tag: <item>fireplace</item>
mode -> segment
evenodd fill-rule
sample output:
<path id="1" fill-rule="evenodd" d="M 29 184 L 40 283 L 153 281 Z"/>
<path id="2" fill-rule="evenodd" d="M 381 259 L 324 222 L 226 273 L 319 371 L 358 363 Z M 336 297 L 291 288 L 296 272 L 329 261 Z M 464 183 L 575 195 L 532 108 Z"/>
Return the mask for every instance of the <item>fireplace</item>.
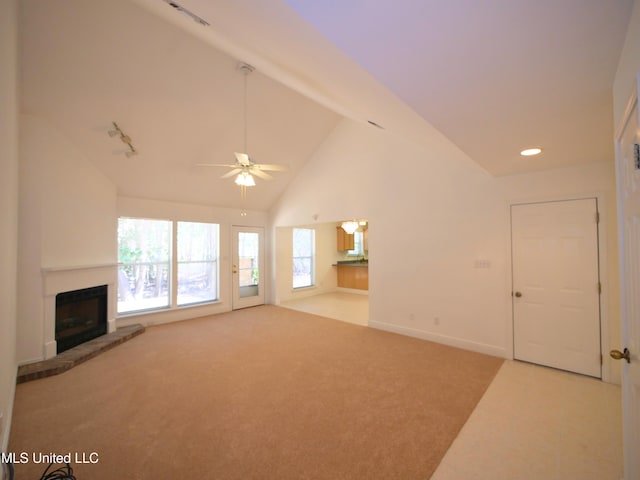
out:
<path id="1" fill-rule="evenodd" d="M 58 354 L 87 341 L 107 333 L 107 299 L 108 285 L 101 285 L 57 294 L 55 302 L 55 337 Z"/>

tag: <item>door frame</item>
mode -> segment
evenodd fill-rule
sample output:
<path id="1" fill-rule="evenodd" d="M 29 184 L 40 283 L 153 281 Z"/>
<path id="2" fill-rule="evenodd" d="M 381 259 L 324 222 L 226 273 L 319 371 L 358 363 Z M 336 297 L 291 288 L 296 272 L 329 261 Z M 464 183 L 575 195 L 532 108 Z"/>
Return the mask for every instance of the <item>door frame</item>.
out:
<path id="1" fill-rule="evenodd" d="M 629 99 L 614 137 L 615 145 L 615 159 L 617 206 L 619 261 L 620 300 L 621 336 L 619 345 L 614 349 L 621 349 L 628 346 L 627 331 L 632 320 L 626 317 L 626 300 L 629 288 L 633 288 L 634 284 L 630 287 L 626 284 L 627 280 L 624 261 L 625 240 L 624 235 L 625 223 L 621 185 L 621 173 L 622 165 L 620 149 L 622 140 L 635 108 L 636 114 L 636 120 L 640 123 L 640 101 L 639 97 L 640 83 L 640 73 L 637 73 L 635 87 Z M 630 385 L 631 379 L 627 377 L 627 383 L 621 381 L 622 395 L 623 446 L 624 462 L 624 478 L 628 479 L 633 472 L 628 471 L 628 468 L 635 468 L 637 464 L 628 458 L 629 454 L 636 454 L 631 443 L 635 440 L 629 436 L 626 422 L 630 420 L 627 415 L 629 399 L 626 392 Z M 632 361 L 637 360 L 638 352 L 634 352 L 632 347 Z"/>
<path id="2" fill-rule="evenodd" d="M 515 205 L 556 202 L 596 198 L 597 202 L 599 215 L 598 236 L 598 264 L 601 287 L 600 302 L 600 326 L 602 365 L 601 380 L 608 383 L 620 383 L 620 375 L 619 370 L 614 369 L 613 361 L 608 354 L 611 342 L 611 319 L 609 314 L 610 304 L 610 293 L 608 259 L 609 208 L 612 204 L 612 194 L 601 191 L 572 195 L 550 195 L 521 198 L 515 198 L 507 202 L 505 209 L 506 227 L 507 256 L 506 263 L 509 267 L 507 270 L 505 306 L 511 318 L 511 322 L 506 322 L 507 354 L 509 359 L 514 360 L 514 315 L 511 288 L 513 284 L 513 259 L 512 244 L 511 207 Z M 613 203 L 615 207 L 615 197 Z"/>

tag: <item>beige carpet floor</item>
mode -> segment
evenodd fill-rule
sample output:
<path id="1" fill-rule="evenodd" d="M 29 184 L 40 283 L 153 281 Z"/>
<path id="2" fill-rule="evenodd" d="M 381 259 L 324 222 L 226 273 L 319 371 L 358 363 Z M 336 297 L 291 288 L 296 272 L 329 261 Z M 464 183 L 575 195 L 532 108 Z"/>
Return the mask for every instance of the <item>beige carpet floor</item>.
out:
<path id="1" fill-rule="evenodd" d="M 73 465 L 78 480 L 149 479 L 425 479 L 429 478 L 502 364 L 500 359 L 269 305 L 147 329 L 146 333 L 63 374 L 18 385 L 9 450 L 13 452 L 91 455 L 98 463 Z M 37 479 L 47 466 L 31 462 L 16 465 L 17 479 Z"/>

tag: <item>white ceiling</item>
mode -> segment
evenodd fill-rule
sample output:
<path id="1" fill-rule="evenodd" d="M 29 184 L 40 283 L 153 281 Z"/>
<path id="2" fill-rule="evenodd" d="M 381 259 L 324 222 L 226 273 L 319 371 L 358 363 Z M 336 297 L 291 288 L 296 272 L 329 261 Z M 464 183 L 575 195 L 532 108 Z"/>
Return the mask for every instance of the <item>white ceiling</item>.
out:
<path id="1" fill-rule="evenodd" d="M 22 63 L 21 101 L 23 112 L 45 118 L 64 134 L 93 164 L 115 183 L 121 195 L 229 207 L 264 210 L 272 204 L 340 119 L 338 115 L 257 71 L 247 77 L 247 148 L 255 162 L 287 164 L 291 171 L 274 173 L 275 180 L 267 182 L 256 178 L 257 186 L 249 190 L 246 204 L 242 206 L 240 190 L 231 179 L 219 179 L 228 169 L 197 167 L 197 163 L 234 163 L 234 152 L 244 152 L 244 76 L 237 68 L 238 61 L 127 0 L 94 1 L 70 0 L 47 2 L 21 1 L 22 33 L 21 37 Z M 125 158 L 126 144 L 107 134 L 113 120 L 130 138 L 140 154 L 131 158 Z"/>
<path id="2" fill-rule="evenodd" d="M 366 0 L 311 2 L 304 0 L 286 0 L 341 49 L 491 173 L 501 175 L 539 169 L 613 159 L 612 85 L 633 2 L 629 0 L 406 0 L 400 2 L 373 2 Z M 518 155 L 522 149 L 536 146 L 544 148 L 544 156 L 522 161 Z"/>
<path id="3" fill-rule="evenodd" d="M 412 141 L 428 145 L 432 139 L 446 137 L 494 176 L 613 159 L 611 87 L 633 0 L 405 0 L 401 2 L 269 0 L 185 0 L 177 2 L 211 23 L 208 28 L 198 24 L 160 0 L 58 1 L 21 0 L 22 110 L 46 118 L 64 133 L 126 195 L 225 206 L 240 206 L 238 188 L 230 181 L 217 178 L 224 172 L 193 166 L 202 162 L 231 162 L 233 151 L 242 151 L 242 76 L 235 68 L 240 59 L 258 68 L 248 79 L 248 151 L 259 162 L 289 164 L 291 171 L 249 190 L 247 208 L 268 209 L 343 115 L 361 121 L 371 120 Z M 140 156 L 124 158 L 124 145 L 106 133 L 114 119 L 132 138 Z M 545 154 L 532 160 L 519 157 L 521 148 L 540 145 Z"/>

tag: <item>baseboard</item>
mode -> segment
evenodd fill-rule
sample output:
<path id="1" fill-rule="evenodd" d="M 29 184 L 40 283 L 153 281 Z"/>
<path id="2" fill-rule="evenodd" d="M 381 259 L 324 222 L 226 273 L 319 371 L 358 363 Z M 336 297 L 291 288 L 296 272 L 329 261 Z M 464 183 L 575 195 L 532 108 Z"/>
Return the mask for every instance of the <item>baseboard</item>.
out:
<path id="1" fill-rule="evenodd" d="M 17 363 L 17 367 L 27 365 L 45 360 L 45 358 L 43 357 L 34 357 L 29 359 L 23 360 L 19 360 Z"/>
<path id="2" fill-rule="evenodd" d="M 415 329 L 382 322 L 378 322 L 370 320 L 368 324 L 369 327 L 390 332 L 422 339 L 454 347 L 472 351 L 502 358 L 508 358 L 508 353 L 505 348 L 495 346 L 453 337 L 433 333 Z"/>

